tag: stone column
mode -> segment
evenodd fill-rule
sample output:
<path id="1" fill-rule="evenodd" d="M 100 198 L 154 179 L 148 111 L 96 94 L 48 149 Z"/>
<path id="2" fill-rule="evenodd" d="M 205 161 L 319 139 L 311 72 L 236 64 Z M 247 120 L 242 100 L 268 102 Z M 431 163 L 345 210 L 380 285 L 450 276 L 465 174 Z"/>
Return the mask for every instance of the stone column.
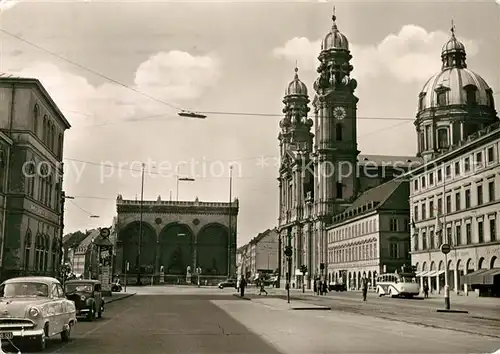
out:
<path id="1" fill-rule="evenodd" d="M 455 291 L 458 295 L 459 291 L 458 282 L 458 271 L 455 266 L 455 269 L 453 270 L 454 280 L 454 287 Z"/>
<path id="2" fill-rule="evenodd" d="M 440 282 L 439 275 L 434 276 L 436 277 L 436 290 L 439 295 L 440 287 Z"/>
<path id="3" fill-rule="evenodd" d="M 468 295 L 468 284 L 465 282 L 464 281 L 463 288 L 464 292 L 467 297 Z M 467 275 L 468 270 L 467 264 L 466 263 L 464 266 L 464 276 Z"/>

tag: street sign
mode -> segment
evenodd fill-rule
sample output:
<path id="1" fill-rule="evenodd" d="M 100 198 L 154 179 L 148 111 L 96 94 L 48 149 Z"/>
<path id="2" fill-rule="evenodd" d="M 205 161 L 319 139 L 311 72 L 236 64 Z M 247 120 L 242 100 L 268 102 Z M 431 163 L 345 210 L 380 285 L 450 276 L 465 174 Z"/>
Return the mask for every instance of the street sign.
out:
<path id="1" fill-rule="evenodd" d="M 110 236 L 110 232 L 109 228 L 101 228 L 100 231 L 100 235 L 104 238 L 108 238 Z"/>
<path id="2" fill-rule="evenodd" d="M 441 252 L 446 255 L 447 254 L 451 251 L 451 248 L 449 244 L 442 244 L 441 247 Z"/>

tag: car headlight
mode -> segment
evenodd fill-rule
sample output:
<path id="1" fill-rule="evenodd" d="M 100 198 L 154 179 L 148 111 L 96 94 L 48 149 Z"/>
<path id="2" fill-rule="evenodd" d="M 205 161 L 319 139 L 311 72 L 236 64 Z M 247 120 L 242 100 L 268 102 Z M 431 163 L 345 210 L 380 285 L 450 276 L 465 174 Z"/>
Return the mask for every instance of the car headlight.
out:
<path id="1" fill-rule="evenodd" d="M 41 314 L 40 313 L 39 309 L 32 307 L 34 308 L 30 308 L 29 313 L 30 317 L 36 318 L 37 317 Z"/>
<path id="2" fill-rule="evenodd" d="M 83 295 L 81 295 L 80 299 L 82 300 L 80 301 L 85 301 L 86 299 L 87 298 Z"/>

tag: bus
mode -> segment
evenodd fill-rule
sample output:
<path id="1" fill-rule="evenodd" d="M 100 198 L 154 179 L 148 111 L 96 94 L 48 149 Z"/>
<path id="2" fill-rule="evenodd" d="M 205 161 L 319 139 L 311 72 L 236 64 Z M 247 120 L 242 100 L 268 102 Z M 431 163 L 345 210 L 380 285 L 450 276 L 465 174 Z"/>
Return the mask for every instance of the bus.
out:
<path id="1" fill-rule="evenodd" d="M 377 286 L 376 291 L 379 296 L 402 297 L 411 298 L 419 295 L 420 289 L 418 282 L 416 281 L 416 277 L 414 273 L 388 273 L 379 275 L 377 279 Z"/>

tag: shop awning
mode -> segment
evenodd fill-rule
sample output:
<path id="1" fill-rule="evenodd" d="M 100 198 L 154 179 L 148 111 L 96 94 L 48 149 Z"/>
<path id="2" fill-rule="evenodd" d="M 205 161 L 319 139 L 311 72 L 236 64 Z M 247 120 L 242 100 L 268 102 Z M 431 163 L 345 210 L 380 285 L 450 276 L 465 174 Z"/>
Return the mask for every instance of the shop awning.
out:
<path id="1" fill-rule="evenodd" d="M 480 269 L 474 272 L 461 276 L 461 283 L 466 284 L 472 285 L 483 284 L 483 279 L 482 275 L 489 270 L 486 269 Z"/>
<path id="2" fill-rule="evenodd" d="M 482 284 L 489 285 L 493 285 L 494 283 L 494 278 L 496 275 L 500 275 L 500 268 L 493 268 L 481 274 L 481 276 L 483 279 L 483 280 Z"/>

